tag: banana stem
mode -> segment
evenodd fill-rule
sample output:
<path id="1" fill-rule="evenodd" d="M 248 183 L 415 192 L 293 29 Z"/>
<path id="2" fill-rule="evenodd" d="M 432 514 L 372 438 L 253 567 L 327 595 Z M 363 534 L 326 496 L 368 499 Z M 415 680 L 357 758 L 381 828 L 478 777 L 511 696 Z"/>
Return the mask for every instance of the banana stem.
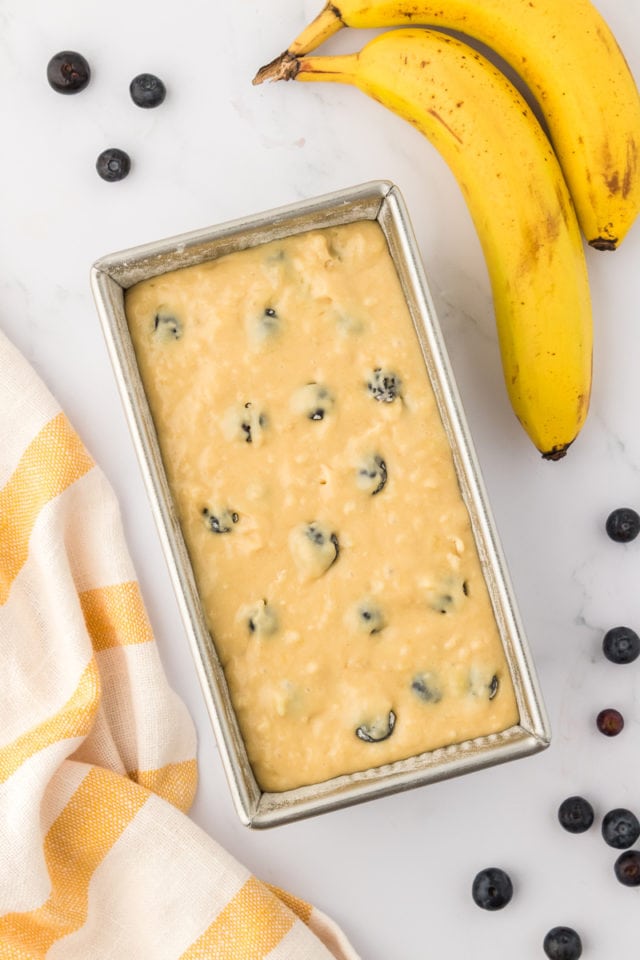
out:
<path id="1" fill-rule="evenodd" d="M 294 78 L 301 81 L 312 81 L 317 80 L 331 82 L 353 83 L 354 75 L 359 55 L 355 53 L 336 56 L 310 56 L 297 59 L 297 69 Z"/>
<path id="2" fill-rule="evenodd" d="M 272 61 L 260 68 L 252 82 L 254 86 L 267 81 L 287 80 L 294 79 L 297 73 L 297 58 L 315 49 L 323 42 L 337 32 L 344 26 L 339 9 L 335 5 L 328 3 L 314 20 L 308 25 L 304 29 L 286 50 Z"/>
<path id="3" fill-rule="evenodd" d="M 258 85 L 266 81 L 290 80 L 295 78 L 298 72 L 299 66 L 298 58 L 286 51 L 269 63 L 260 68 L 252 81 L 252 85 Z"/>
<path id="4" fill-rule="evenodd" d="M 345 26 L 339 8 L 331 3 L 327 3 L 323 10 L 318 15 L 296 38 L 288 48 L 289 52 L 297 57 L 310 52 Z"/>

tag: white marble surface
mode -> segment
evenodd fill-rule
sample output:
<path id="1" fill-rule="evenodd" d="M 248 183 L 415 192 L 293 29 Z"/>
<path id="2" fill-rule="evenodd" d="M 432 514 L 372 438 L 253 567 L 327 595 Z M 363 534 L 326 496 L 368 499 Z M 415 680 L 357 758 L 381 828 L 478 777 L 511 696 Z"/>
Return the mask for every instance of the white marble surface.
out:
<path id="1" fill-rule="evenodd" d="M 610 960 L 634 954 L 640 929 L 640 892 L 619 886 L 611 871 L 615 856 L 595 830 L 579 838 L 564 833 L 555 821 L 558 803 L 573 792 L 589 796 L 600 815 L 616 805 L 640 809 L 640 663 L 618 668 L 602 659 L 602 632 L 616 624 L 639 627 L 640 541 L 625 547 L 607 540 L 603 524 L 609 510 L 624 503 L 640 508 L 640 376 L 640 221 L 616 254 L 588 253 L 595 314 L 595 382 L 589 422 L 564 462 L 543 463 L 513 418 L 502 385 L 487 275 L 473 227 L 453 177 L 430 145 L 416 131 L 355 91 L 339 86 L 283 84 L 252 88 L 254 69 L 280 51 L 319 7 L 318 0 L 127 2 L 4 0 L 0 6 L 0 89 L 3 103 L 0 160 L 0 326 L 26 355 L 58 398 L 118 492 L 131 548 L 169 676 L 191 710 L 199 731 L 201 784 L 192 816 L 260 876 L 311 900 L 339 922 L 367 960 L 423 960 L 427 957 L 537 960 L 545 931 L 555 924 L 573 925 L 583 934 L 585 959 Z M 408 203 L 538 668 L 554 733 L 551 749 L 536 757 L 267 832 L 253 832 L 239 824 L 231 804 L 112 375 L 87 280 L 91 262 L 108 252 L 375 178 L 397 182 Z M 66 47 L 84 52 L 94 68 L 91 85 L 77 97 L 62 97 L 49 90 L 44 71 L 50 55 Z M 470 883 L 476 870 L 491 863 L 504 866 L 517 888 L 511 905 L 499 914 L 482 913 L 470 900 Z M 640 78 L 640 7 L 637 0 L 597 0 L 622 44 L 635 77 Z M 160 74 L 170 92 L 158 110 L 141 111 L 128 100 L 128 81 L 143 69 Z M 97 153 L 113 144 L 130 151 L 135 166 L 128 180 L 104 184 L 93 169 Z M 628 722 L 621 737 L 609 741 L 594 730 L 594 715 L 605 705 L 619 706 Z M 352 50 L 365 38 L 344 31 L 327 49 Z"/>

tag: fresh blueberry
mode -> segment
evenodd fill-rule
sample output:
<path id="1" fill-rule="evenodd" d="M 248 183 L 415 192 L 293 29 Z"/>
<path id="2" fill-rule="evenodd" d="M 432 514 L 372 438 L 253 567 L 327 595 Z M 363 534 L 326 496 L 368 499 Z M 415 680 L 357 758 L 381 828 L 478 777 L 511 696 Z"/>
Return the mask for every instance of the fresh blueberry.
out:
<path id="1" fill-rule="evenodd" d="M 609 737 L 617 736 L 621 732 L 624 727 L 624 719 L 621 713 L 617 710 L 613 708 L 605 708 L 597 715 L 596 722 L 597 727 L 600 732 Z"/>
<path id="2" fill-rule="evenodd" d="M 359 739 L 371 743 L 375 743 L 383 741 L 390 737 L 395 727 L 396 719 L 396 715 L 392 709 L 385 718 L 380 718 L 372 723 L 360 725 L 355 732 Z"/>
<path id="3" fill-rule="evenodd" d="M 582 954 L 582 944 L 581 939 L 577 932 L 572 928 L 561 926 L 557 926 L 550 930 L 546 935 L 544 939 L 543 946 L 546 956 L 551 960 L 579 960 Z"/>
<path id="4" fill-rule="evenodd" d="M 131 82 L 129 88 L 130 94 L 133 101 L 137 106 L 144 108 L 153 108 L 158 106 L 164 101 L 166 94 L 166 89 L 164 83 L 155 75 L 148 73 L 143 73 L 136 76 Z"/>
<path id="5" fill-rule="evenodd" d="M 620 626 L 609 629 L 603 639 L 603 651 L 606 658 L 615 664 L 627 664 L 633 662 L 640 654 L 640 636 L 629 627 Z"/>
<path id="6" fill-rule="evenodd" d="M 624 886 L 640 886 L 640 851 L 636 850 L 625 850 L 617 859 L 614 865 L 614 871 L 617 878 Z"/>
<path id="7" fill-rule="evenodd" d="M 558 810 L 558 818 L 560 823 L 564 829 L 571 833 L 576 834 L 582 833 L 586 831 L 592 826 L 594 819 L 594 811 L 592 805 L 584 798 L 580 796 L 571 796 L 562 802 Z"/>
<path id="8" fill-rule="evenodd" d="M 490 867 L 482 870 L 475 876 L 472 886 L 472 896 L 476 904 L 483 909 L 493 911 L 501 909 L 509 903 L 513 894 L 513 887 L 510 877 L 505 871 L 497 867 Z"/>
<path id="9" fill-rule="evenodd" d="M 640 516 L 633 508 L 623 508 L 617 509 L 610 513 L 606 521 L 606 531 L 609 537 L 616 542 L 627 543 L 635 539 L 640 532 Z"/>
<path id="10" fill-rule="evenodd" d="M 602 836 L 608 845 L 617 849 L 626 849 L 632 846 L 640 836 L 640 822 L 634 813 L 624 808 L 615 808 L 607 813 L 603 819 L 602 826 Z"/>
<path id="11" fill-rule="evenodd" d="M 88 62 L 81 54 L 73 51 L 61 51 L 52 57 L 47 66 L 47 79 L 51 87 L 57 92 L 64 94 L 73 94 L 79 92 L 85 88 L 89 82 L 91 74 Z"/>
<path id="12" fill-rule="evenodd" d="M 377 401 L 388 403 L 392 402 L 400 395 L 401 385 L 401 380 L 394 372 L 378 367 L 372 373 L 367 382 L 368 389 L 371 394 Z"/>
<path id="13" fill-rule="evenodd" d="M 129 155 L 124 151 L 118 148 L 108 148 L 99 155 L 96 162 L 96 168 L 99 175 L 102 179 L 108 182 L 116 182 L 125 178 L 130 173 L 131 163 Z"/>

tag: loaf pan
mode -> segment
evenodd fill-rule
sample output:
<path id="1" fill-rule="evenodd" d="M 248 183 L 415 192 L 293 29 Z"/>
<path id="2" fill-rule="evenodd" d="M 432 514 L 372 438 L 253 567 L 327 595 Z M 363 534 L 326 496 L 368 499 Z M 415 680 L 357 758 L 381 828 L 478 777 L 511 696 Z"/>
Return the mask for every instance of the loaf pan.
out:
<path id="1" fill-rule="evenodd" d="M 534 754 L 549 745 L 550 733 L 528 642 L 525 635 L 500 544 L 406 207 L 398 188 L 388 181 L 374 181 L 319 197 L 105 256 L 92 266 L 91 285 L 114 372 L 188 638 L 237 813 L 244 824 L 257 828 L 270 827 Z M 262 792 L 254 778 L 233 711 L 222 670 L 204 618 L 192 569 L 168 486 L 150 412 L 139 375 L 124 309 L 124 291 L 139 281 L 263 243 L 311 230 L 366 219 L 377 220 L 386 238 L 415 327 L 416 349 L 420 348 L 448 439 L 462 495 L 468 510 L 475 541 L 514 688 L 519 712 L 519 723 L 503 732 L 444 747 L 398 762 L 279 793 Z"/>

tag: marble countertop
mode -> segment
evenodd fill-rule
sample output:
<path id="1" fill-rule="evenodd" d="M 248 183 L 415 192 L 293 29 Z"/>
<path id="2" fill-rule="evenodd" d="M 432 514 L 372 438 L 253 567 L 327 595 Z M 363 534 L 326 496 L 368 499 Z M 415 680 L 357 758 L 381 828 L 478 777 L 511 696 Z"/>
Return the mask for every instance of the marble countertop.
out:
<path id="1" fill-rule="evenodd" d="M 335 85 L 280 84 L 251 87 L 255 69 L 280 51 L 320 7 L 319 0 L 153 3 L 4 0 L 0 9 L 0 89 L 2 93 L 0 327 L 26 355 L 58 399 L 118 493 L 131 550 L 170 680 L 192 713 L 199 735 L 200 786 L 192 817 L 260 877 L 306 898 L 337 920 L 366 960 L 422 960 L 427 957 L 537 960 L 546 930 L 560 923 L 582 933 L 585 960 L 607 960 L 631 954 L 640 931 L 639 892 L 622 887 L 613 876 L 614 854 L 595 828 L 581 838 L 567 834 L 557 824 L 556 811 L 562 799 L 577 792 L 591 798 L 599 818 L 611 807 L 628 806 L 640 814 L 640 663 L 614 667 L 601 655 L 602 634 L 613 625 L 639 627 L 640 540 L 625 547 L 607 539 L 603 522 L 617 505 L 640 507 L 640 268 L 640 221 L 614 255 L 587 251 L 595 320 L 594 390 L 587 425 L 564 461 L 543 463 L 515 420 L 503 387 L 486 266 L 464 201 L 450 171 L 429 143 L 408 125 L 353 89 Z M 89 267 L 103 254 L 373 179 L 389 179 L 400 187 L 410 212 L 538 671 L 553 731 L 552 746 L 534 757 L 264 832 L 242 827 L 233 809 L 126 424 L 89 287 Z M 46 85 L 45 64 L 61 48 L 82 51 L 94 68 L 90 86 L 79 96 L 59 97 Z M 597 0 L 636 75 L 640 79 L 640 8 L 635 0 Z M 499 864 L 511 873 L 516 895 L 499 915 L 482 912 L 471 901 L 470 886 L 477 869 Z M 127 84 L 142 70 L 161 75 L 170 91 L 162 107 L 145 112 L 131 104 Z M 95 174 L 95 157 L 108 145 L 128 150 L 134 164 L 127 180 L 107 185 Z M 596 732 L 594 717 L 605 706 L 617 706 L 627 718 L 623 734 L 611 740 Z M 343 31 L 326 49 L 355 50 L 369 35 Z"/>

